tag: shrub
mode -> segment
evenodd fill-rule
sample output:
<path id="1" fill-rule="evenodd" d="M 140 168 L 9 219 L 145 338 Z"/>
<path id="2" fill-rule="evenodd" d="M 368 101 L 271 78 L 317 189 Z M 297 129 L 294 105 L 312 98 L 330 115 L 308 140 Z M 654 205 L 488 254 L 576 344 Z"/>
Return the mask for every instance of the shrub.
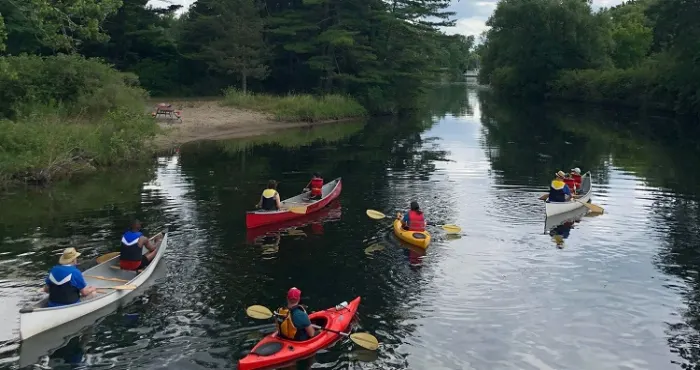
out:
<path id="1" fill-rule="evenodd" d="M 345 96 L 332 94 L 318 97 L 306 94 L 298 95 L 289 95 L 281 97 L 264 94 L 243 93 L 242 91 L 232 88 L 227 88 L 224 93 L 224 105 L 260 111 L 274 115 L 277 120 L 286 121 L 307 121 L 311 122 L 323 120 L 365 116 L 367 112 L 357 101 Z"/>

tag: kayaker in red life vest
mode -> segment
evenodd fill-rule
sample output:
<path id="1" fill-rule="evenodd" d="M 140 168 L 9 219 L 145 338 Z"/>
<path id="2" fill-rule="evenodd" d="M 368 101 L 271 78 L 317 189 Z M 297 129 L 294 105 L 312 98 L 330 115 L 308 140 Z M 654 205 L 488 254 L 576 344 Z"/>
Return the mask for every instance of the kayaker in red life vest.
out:
<path id="1" fill-rule="evenodd" d="M 420 232 L 425 231 L 426 221 L 422 211 L 420 209 L 419 204 L 415 201 L 410 202 L 410 211 L 403 215 L 402 222 L 402 227 L 407 230 L 412 231 L 416 231 Z"/>
<path id="2" fill-rule="evenodd" d="M 315 335 L 315 330 L 312 326 L 308 315 L 304 307 L 300 304 L 301 296 L 301 292 L 297 287 L 292 287 L 287 294 L 287 306 L 278 309 L 275 313 L 277 330 L 279 335 L 286 339 L 300 341 L 307 340 Z"/>
<path id="3" fill-rule="evenodd" d="M 582 182 L 582 177 L 580 168 L 577 167 L 572 169 L 570 174 L 574 182 L 575 186 L 577 190 L 580 190 Z"/>
<path id="4" fill-rule="evenodd" d="M 322 198 L 322 188 L 324 181 L 320 174 L 316 172 L 312 174 L 312 178 L 307 185 L 305 190 L 310 188 L 310 194 L 309 199 L 317 200 Z"/>

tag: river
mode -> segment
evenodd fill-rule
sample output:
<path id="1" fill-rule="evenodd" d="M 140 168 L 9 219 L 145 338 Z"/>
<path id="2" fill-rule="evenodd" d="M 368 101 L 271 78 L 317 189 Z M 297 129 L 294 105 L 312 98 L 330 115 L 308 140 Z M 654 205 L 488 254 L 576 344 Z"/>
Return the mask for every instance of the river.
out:
<path id="1" fill-rule="evenodd" d="M 0 196 L 0 369 L 43 364 L 43 368 L 178 369 L 231 368 L 272 326 L 246 317 L 245 308 L 256 303 L 275 308 L 283 303 L 287 288 L 298 286 L 308 307 L 319 310 L 361 295 L 358 330 L 374 334 L 382 344 L 375 354 L 343 340 L 297 368 L 360 369 L 679 369 L 699 366 L 700 352 L 698 279 L 700 228 L 697 136 L 678 130 L 668 118 L 579 106 L 531 106 L 499 101 L 486 91 L 456 84 L 436 92 L 425 112 L 411 118 L 330 125 L 286 132 L 275 137 L 189 144 L 159 157 L 151 166 L 121 169 L 60 183 L 47 189 L 16 189 Z M 170 245 L 153 281 L 126 304 L 33 342 L 18 344 L 19 306 L 38 297 L 36 290 L 64 247 L 78 246 L 84 262 L 117 249 L 120 235 L 134 216 L 152 233 L 167 225 L 170 230 Z M 306 223 L 269 237 L 246 231 L 244 211 L 251 208 L 269 178 L 279 179 L 282 198 L 296 194 L 317 170 L 328 180 L 343 177 L 341 199 Z M 543 203 L 537 199 L 557 170 L 576 167 L 593 172 L 593 202 L 606 210 L 595 218 L 576 213 L 567 215 L 574 222 L 545 221 Z M 432 226 L 434 241 L 425 253 L 404 247 L 392 235 L 387 221 L 369 220 L 364 211 L 369 208 L 389 213 L 406 208 L 413 198 L 421 204 L 430 222 L 460 224 L 463 233 L 453 237 Z"/>

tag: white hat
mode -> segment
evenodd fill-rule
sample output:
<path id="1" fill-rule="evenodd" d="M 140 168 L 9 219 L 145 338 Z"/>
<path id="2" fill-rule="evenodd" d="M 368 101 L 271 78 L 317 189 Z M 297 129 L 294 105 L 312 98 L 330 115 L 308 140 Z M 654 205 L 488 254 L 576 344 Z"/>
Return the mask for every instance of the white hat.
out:
<path id="1" fill-rule="evenodd" d="M 581 173 L 581 172 L 580 168 L 577 167 L 570 170 L 575 173 L 580 175 Z"/>

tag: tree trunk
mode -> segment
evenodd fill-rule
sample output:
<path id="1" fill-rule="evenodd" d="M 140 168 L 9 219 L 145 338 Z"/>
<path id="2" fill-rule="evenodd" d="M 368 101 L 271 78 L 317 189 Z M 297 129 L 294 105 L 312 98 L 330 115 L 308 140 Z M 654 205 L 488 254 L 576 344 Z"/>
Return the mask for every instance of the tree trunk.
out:
<path id="1" fill-rule="evenodd" d="M 244 94 L 247 94 L 247 72 L 244 70 L 242 73 L 242 89 Z"/>

